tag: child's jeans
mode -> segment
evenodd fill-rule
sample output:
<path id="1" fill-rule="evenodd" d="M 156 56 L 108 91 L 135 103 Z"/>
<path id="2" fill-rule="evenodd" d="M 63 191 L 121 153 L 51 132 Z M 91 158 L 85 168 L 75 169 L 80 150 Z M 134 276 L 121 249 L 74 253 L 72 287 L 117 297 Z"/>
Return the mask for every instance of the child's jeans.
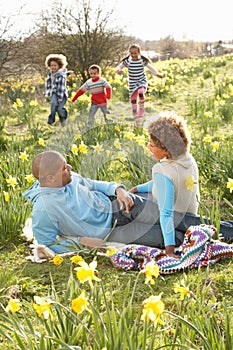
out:
<path id="1" fill-rule="evenodd" d="M 107 108 L 107 104 L 105 105 L 99 105 L 92 103 L 89 111 L 89 126 L 93 125 L 94 123 L 94 117 L 98 110 L 98 109 L 102 109 L 101 110 L 104 116 L 105 122 L 109 121 L 108 120 L 106 117 L 107 114 L 109 114 L 109 112 Z"/>
<path id="2" fill-rule="evenodd" d="M 52 94 L 51 103 L 51 107 L 50 114 L 48 118 L 48 124 L 53 124 L 55 121 L 56 112 L 58 113 L 59 119 L 61 123 L 65 121 L 63 120 L 66 120 L 68 115 L 67 111 L 64 107 L 67 101 L 67 97 L 65 95 L 61 103 L 58 103 L 57 95 L 56 94 Z"/>

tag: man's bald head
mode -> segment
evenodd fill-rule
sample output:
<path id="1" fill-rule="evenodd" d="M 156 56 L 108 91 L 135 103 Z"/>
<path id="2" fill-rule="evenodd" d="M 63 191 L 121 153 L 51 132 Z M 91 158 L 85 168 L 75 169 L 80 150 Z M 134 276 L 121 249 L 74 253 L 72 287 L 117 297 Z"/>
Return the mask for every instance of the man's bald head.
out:
<path id="1" fill-rule="evenodd" d="M 41 153 L 36 156 L 35 157 L 32 162 L 32 170 L 33 176 L 39 180 L 41 182 L 45 181 L 46 177 L 49 175 L 54 175 L 61 165 L 61 162 L 64 162 L 64 158 L 59 152 L 53 151 L 46 151 Z"/>

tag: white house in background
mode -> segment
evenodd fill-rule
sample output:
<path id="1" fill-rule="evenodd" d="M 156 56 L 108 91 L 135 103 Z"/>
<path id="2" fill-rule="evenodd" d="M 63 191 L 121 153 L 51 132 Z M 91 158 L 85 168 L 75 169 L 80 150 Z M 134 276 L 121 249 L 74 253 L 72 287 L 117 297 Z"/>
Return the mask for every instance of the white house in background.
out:
<path id="1" fill-rule="evenodd" d="M 152 50 L 148 50 L 146 51 L 142 50 L 141 53 L 143 55 L 146 57 L 147 57 L 153 62 L 157 61 L 161 58 L 161 54 Z"/>

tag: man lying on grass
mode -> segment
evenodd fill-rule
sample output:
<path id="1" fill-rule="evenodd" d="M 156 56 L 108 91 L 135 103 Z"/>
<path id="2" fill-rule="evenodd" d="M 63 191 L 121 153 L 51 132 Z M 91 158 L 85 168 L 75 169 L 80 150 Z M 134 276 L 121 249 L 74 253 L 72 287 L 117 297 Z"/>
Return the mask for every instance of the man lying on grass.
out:
<path id="1" fill-rule="evenodd" d="M 61 253 L 74 250 L 73 242 L 92 248 L 101 245 L 113 227 L 114 238 L 116 242 L 141 244 L 164 248 L 164 242 L 159 223 L 159 211 L 156 203 L 144 197 L 127 192 L 123 185 L 112 182 L 98 181 L 85 178 L 78 174 L 71 171 L 71 165 L 67 164 L 65 159 L 60 153 L 53 151 L 46 151 L 37 155 L 32 162 L 32 173 L 38 180 L 27 190 L 22 194 L 33 203 L 32 220 L 32 226 L 34 237 L 38 243 L 47 246 L 56 253 Z M 183 240 L 184 233 L 195 218 L 191 215 L 184 215 L 176 212 L 175 219 L 177 228 L 175 245 L 179 246 Z M 107 240 L 113 241 L 111 233 Z M 57 237 L 62 238 L 58 242 Z"/>

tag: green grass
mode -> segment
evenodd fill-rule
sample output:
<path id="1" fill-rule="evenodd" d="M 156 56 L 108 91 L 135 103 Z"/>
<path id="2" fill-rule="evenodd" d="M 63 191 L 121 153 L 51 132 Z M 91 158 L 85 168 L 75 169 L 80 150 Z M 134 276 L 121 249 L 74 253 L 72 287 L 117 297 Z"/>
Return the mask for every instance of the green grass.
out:
<path id="1" fill-rule="evenodd" d="M 75 332 L 72 327 L 79 330 L 82 324 L 88 325 L 101 345 L 103 340 L 98 336 L 107 328 L 109 334 L 115 335 L 115 345 L 110 339 L 106 346 L 107 350 L 146 349 L 156 349 L 163 344 L 167 344 L 167 349 L 199 349 L 232 350 L 232 326 L 233 268 L 232 259 L 225 259 L 210 267 L 161 276 L 155 281 L 155 285 L 145 285 L 143 276 L 135 272 L 127 272 L 114 268 L 108 258 L 98 255 L 98 276 L 102 279 L 102 288 L 97 283 L 92 294 L 88 285 L 79 285 L 73 278 L 73 268 L 67 256 L 62 265 L 56 266 L 50 262 L 38 264 L 26 260 L 26 256 L 31 254 L 29 244 L 20 236 L 26 219 L 31 215 L 31 205 L 22 200 L 22 191 L 30 185 L 25 179 L 25 175 L 31 174 L 30 163 L 35 154 L 49 148 L 60 151 L 66 155 L 74 170 L 80 172 L 83 176 L 101 179 L 123 181 L 129 188 L 134 185 L 149 180 L 151 175 L 152 160 L 144 154 L 143 148 L 125 136 L 126 130 L 141 136 L 142 130 L 134 129 L 130 103 L 114 97 L 108 104 L 114 123 L 105 126 L 100 111 L 96 117 L 98 126 L 90 132 L 85 132 L 87 111 L 81 111 L 72 104 L 67 103 L 70 121 L 65 129 L 60 128 L 58 121 L 52 128 L 47 125 L 49 106 L 40 97 L 40 106 L 35 109 L 25 108 L 26 114 L 16 115 L 1 95 L 3 118 L 0 124 L 2 134 L 0 139 L 1 155 L 0 184 L 1 188 L 0 251 L 0 304 L 5 308 L 10 296 L 21 300 L 26 309 L 19 314 L 20 323 L 14 316 L 8 314 L 0 329 L 0 349 L 17 349 L 2 333 L 4 322 L 16 322 L 9 334 L 13 335 L 19 324 L 30 328 L 30 321 L 42 335 L 54 331 L 54 324 L 63 329 L 60 334 L 60 343 L 65 335 L 63 325 L 67 326 L 67 339 L 71 339 Z M 198 62 L 188 60 L 162 63 L 169 77 L 167 81 L 168 94 L 155 87 L 148 92 L 146 106 L 146 115 L 150 116 L 163 110 L 173 110 L 186 118 L 191 129 L 192 141 L 191 150 L 198 163 L 200 173 L 201 203 L 199 211 L 201 215 L 210 217 L 213 224 L 218 226 L 220 219 L 233 219 L 232 194 L 226 186 L 228 178 L 233 178 L 232 96 L 226 96 L 233 84 L 233 60 L 230 56 L 217 59 L 211 59 Z M 152 295 L 159 295 L 161 291 L 166 310 L 176 314 L 178 318 L 165 314 L 166 325 L 154 330 L 150 323 L 147 330 L 139 321 L 143 300 Z M 92 307 L 96 307 L 93 318 L 81 315 L 82 322 L 74 325 L 75 319 L 64 307 L 69 308 L 72 298 L 78 295 L 82 287 L 94 300 Z M 62 304 L 54 310 L 55 323 L 45 322 L 37 318 L 31 305 L 35 295 L 54 298 Z M 69 349 L 63 345 L 51 345 L 51 341 L 45 337 L 44 343 L 36 338 L 25 349 Z M 175 283 L 181 283 L 183 278 L 192 293 L 191 298 L 180 301 L 173 288 Z M 76 136 L 80 133 L 82 140 L 88 147 L 88 155 L 80 154 L 76 157 L 71 151 L 71 145 L 75 143 L 79 145 L 81 141 Z M 14 189 L 7 187 L 6 180 L 10 175 L 17 176 L 18 185 Z M 120 151 L 125 151 L 125 160 L 118 157 L 118 150 L 113 146 L 116 139 L 121 143 Z M 86 336 L 90 342 L 88 332 L 84 326 L 78 344 L 86 344 Z M 91 148 L 98 143 L 110 152 L 97 154 Z M 17 156 L 25 150 L 29 156 L 28 162 L 21 162 Z M 29 343 L 36 335 L 32 333 L 25 335 L 23 328 L 20 339 L 28 339 Z M 224 108 L 214 103 L 217 95 L 224 100 Z M 8 191 L 10 195 L 10 202 L 4 200 L 3 191 Z M 219 142 L 219 149 L 214 152 L 211 145 L 215 142 Z M 94 349 L 102 350 L 105 346 L 98 347 L 91 343 L 89 350 Z M 5 319 L 5 311 L 0 309 L 0 322 Z M 37 143 L 40 137 L 45 141 L 45 148 Z M 207 143 L 203 140 L 208 134 L 211 138 L 211 142 Z M 128 302 L 135 286 L 132 305 Z M 212 118 L 205 117 L 205 112 L 212 112 Z M 180 318 L 185 319 L 198 329 L 193 328 Z M 179 343 L 180 347 L 169 345 L 173 342 Z M 143 342 L 143 337 L 148 340 L 147 346 Z M 120 126 L 120 131 L 115 131 L 115 126 Z M 105 300 L 106 295 L 111 295 L 110 300 Z M 168 331 L 175 328 L 175 334 Z M 137 340 L 142 345 L 136 347 Z M 93 258 L 87 256 L 89 263 Z M 85 102 L 76 106 L 85 106 Z M 111 326 L 108 317 L 112 320 Z"/>

